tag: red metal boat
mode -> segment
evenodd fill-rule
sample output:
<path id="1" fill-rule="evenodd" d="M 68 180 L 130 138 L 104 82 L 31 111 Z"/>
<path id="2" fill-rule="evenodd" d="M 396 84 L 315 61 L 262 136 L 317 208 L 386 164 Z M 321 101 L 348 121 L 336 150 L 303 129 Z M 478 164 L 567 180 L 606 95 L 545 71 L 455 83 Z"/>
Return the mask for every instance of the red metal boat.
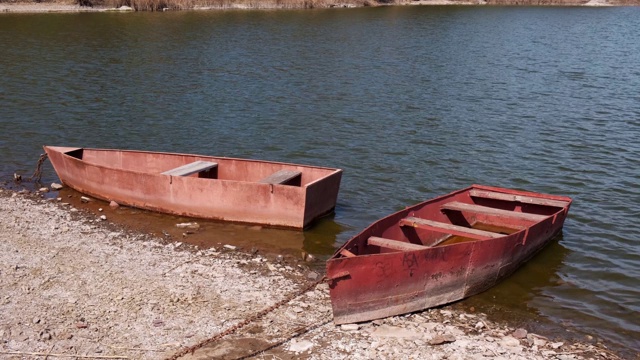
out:
<path id="1" fill-rule="evenodd" d="M 327 263 L 327 276 L 330 280 L 330 293 L 335 324 L 359 322 L 411 312 L 453 302 L 485 291 L 510 274 L 540 250 L 560 232 L 572 201 L 570 198 L 487 186 L 474 185 L 468 188 L 409 207 L 375 222 L 343 245 Z"/>
<path id="2" fill-rule="evenodd" d="M 108 201 L 112 200 L 125 205 L 162 212 L 193 217 L 292 228 L 304 228 L 318 218 L 332 212 L 335 207 L 343 170 L 328 168 L 253 160 L 170 153 L 43 146 L 61 181 L 68 186 L 80 192 Z"/>

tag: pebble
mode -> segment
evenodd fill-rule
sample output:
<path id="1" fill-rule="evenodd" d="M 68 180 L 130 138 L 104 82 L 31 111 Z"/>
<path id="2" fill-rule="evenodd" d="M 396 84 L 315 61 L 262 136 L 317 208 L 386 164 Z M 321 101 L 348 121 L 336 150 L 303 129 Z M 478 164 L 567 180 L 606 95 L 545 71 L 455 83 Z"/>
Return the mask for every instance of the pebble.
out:
<path id="1" fill-rule="evenodd" d="M 307 351 L 313 348 L 314 344 L 313 342 L 306 340 L 300 340 L 296 341 L 295 339 L 290 342 L 289 349 L 289 351 L 297 353 L 299 353 Z"/>
<path id="2" fill-rule="evenodd" d="M 50 185 L 51 189 L 56 191 L 61 190 L 64 186 L 55 182 Z"/>
<path id="3" fill-rule="evenodd" d="M 341 330 L 346 331 L 354 331 L 359 330 L 360 326 L 357 324 L 345 324 L 341 325 Z"/>
<path id="4" fill-rule="evenodd" d="M 526 338 L 528 333 L 527 330 L 526 330 L 522 328 L 517 328 L 512 334 L 513 337 L 517 339 L 522 339 Z"/>
<path id="5" fill-rule="evenodd" d="M 81 202 L 86 203 L 92 201 L 92 199 L 88 197 L 84 196 L 81 196 Z"/>
<path id="6" fill-rule="evenodd" d="M 188 229 L 195 230 L 199 229 L 200 225 L 196 222 L 190 222 L 186 223 L 180 223 L 176 224 L 176 227 L 184 229 Z"/>
<path id="7" fill-rule="evenodd" d="M 439 345 L 456 341 L 456 338 L 452 335 L 437 335 L 431 338 L 428 343 L 431 345 Z"/>
<path id="8" fill-rule="evenodd" d="M 109 207 L 112 209 L 116 209 L 120 206 L 117 202 L 113 201 L 112 200 L 109 204 Z"/>
<path id="9" fill-rule="evenodd" d="M 511 336 L 504 336 L 500 341 L 501 344 L 506 347 L 515 347 L 520 346 L 520 341 L 517 339 Z"/>
<path id="10" fill-rule="evenodd" d="M 551 348 L 556 349 L 557 349 L 563 346 L 565 344 L 562 342 L 554 342 L 556 343 L 551 343 L 550 346 Z"/>

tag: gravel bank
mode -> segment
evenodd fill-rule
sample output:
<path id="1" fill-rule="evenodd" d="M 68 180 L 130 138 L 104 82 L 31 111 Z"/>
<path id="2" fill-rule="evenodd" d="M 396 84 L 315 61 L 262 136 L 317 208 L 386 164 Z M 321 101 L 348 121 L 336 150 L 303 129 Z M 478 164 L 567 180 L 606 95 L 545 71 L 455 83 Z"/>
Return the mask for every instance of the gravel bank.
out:
<path id="1" fill-rule="evenodd" d="M 22 194 L 0 189 L 0 359 L 67 358 L 91 358 L 166 359 L 185 348 L 199 343 L 276 303 L 307 285 L 318 275 L 305 267 L 272 261 L 258 254 L 247 254 L 225 248 L 201 250 L 184 244 L 172 243 L 127 231 L 56 201 L 45 201 L 32 194 Z M 181 359 L 233 359 L 237 358 L 282 359 L 600 359 L 616 357 L 604 348 L 588 344 L 570 344 L 490 322 L 481 314 L 466 314 L 443 308 L 356 325 L 334 326 L 331 322 L 331 311 L 327 284 L 322 284 L 236 332 Z"/>

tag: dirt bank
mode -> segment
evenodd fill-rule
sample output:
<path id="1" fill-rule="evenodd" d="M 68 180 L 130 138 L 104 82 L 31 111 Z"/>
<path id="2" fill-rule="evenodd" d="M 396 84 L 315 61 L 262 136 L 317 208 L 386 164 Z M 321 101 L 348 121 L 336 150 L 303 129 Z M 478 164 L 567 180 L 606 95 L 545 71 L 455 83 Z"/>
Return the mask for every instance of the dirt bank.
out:
<path id="1" fill-rule="evenodd" d="M 50 2 L 28 2 L 14 1 L 4 2 L 0 1 L 0 13 L 32 13 L 87 12 L 95 12 L 112 11 L 123 12 L 139 10 L 153 10 L 157 11 L 178 10 L 209 10 L 232 9 L 279 9 L 324 8 L 348 8 L 368 6 L 403 5 L 504 5 L 545 6 L 555 5 L 562 6 L 625 6 L 640 5 L 640 0 L 395 0 L 387 1 L 365 0 L 263 0 L 259 1 L 247 0 L 219 0 L 197 1 L 171 0 L 96 0 L 95 6 L 79 6 L 77 2 L 63 0 Z M 92 0 L 81 0 L 85 3 L 92 3 Z"/>
<path id="2" fill-rule="evenodd" d="M 169 243 L 146 235 L 123 230 L 91 214 L 79 211 L 59 200 L 43 200 L 32 194 L 22 194 L 0 189 L 0 358 L 12 359 L 59 358 L 96 358 L 161 359 L 170 357 L 185 348 L 197 344 L 259 312 L 313 282 L 320 275 L 303 266 L 258 254 L 241 253 L 228 246 L 205 250 L 179 243 Z M 568 343 L 560 339 L 549 339 L 488 321 L 483 314 L 467 314 L 444 308 L 362 324 L 337 327 L 332 324 L 327 284 L 320 284 L 287 304 L 250 323 L 242 329 L 181 358 L 188 359 L 227 359 L 253 357 L 263 359 L 477 359 L 498 357 L 504 359 L 585 359 L 616 358 L 609 351 L 598 345 Z"/>

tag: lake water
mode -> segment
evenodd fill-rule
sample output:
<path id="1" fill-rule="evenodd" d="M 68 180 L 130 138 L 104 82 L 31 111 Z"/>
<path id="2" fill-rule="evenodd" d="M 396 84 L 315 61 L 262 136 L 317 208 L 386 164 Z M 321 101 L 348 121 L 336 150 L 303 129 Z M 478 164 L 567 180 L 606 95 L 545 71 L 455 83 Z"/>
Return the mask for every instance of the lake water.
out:
<path id="1" fill-rule="evenodd" d="M 31 174 L 43 144 L 170 151 L 253 158 L 338 167 L 345 170 L 336 213 L 306 233 L 207 224 L 218 240 L 233 236 L 276 243 L 280 240 L 323 258 L 369 223 L 405 206 L 476 183 L 572 196 L 574 201 L 561 238 L 506 281 L 491 290 L 458 305 L 553 324 L 560 332 L 583 339 L 587 334 L 607 342 L 633 358 L 640 349 L 640 8 L 488 7 L 389 7 L 379 8 L 300 11 L 243 11 L 105 14 L 0 14 L 0 180 L 8 186 L 14 172 Z M 50 166 L 44 172 L 43 184 L 58 180 Z"/>

